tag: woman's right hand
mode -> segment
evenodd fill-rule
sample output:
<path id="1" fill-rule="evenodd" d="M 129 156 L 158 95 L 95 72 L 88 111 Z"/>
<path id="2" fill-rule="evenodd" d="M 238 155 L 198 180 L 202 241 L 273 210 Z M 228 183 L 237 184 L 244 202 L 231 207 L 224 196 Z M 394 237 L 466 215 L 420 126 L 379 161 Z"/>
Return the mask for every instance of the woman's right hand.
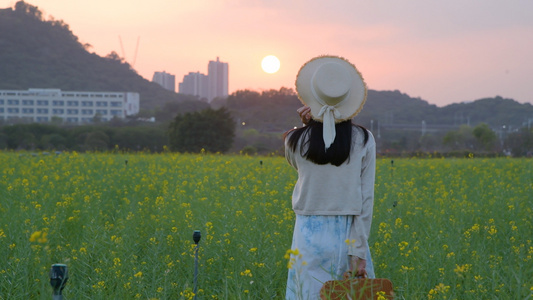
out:
<path id="1" fill-rule="evenodd" d="M 304 107 L 300 107 L 297 111 L 301 119 L 303 124 L 307 125 L 311 119 L 311 111 L 310 107 L 306 106 L 302 106 Z"/>
<path id="2" fill-rule="evenodd" d="M 366 260 L 360 258 L 356 256 L 350 256 L 350 272 L 352 276 L 357 277 L 366 277 L 367 274 L 366 269 Z"/>

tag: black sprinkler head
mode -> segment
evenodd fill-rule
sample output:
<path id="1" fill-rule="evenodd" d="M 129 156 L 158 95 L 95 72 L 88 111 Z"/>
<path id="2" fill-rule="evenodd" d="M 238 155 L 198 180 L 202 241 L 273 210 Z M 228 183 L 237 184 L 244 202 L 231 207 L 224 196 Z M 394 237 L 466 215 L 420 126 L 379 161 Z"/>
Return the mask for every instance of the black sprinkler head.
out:
<path id="1" fill-rule="evenodd" d="M 193 234 L 193 239 L 196 245 L 197 244 L 198 244 L 201 238 L 201 232 L 199 230 L 195 230 Z"/>

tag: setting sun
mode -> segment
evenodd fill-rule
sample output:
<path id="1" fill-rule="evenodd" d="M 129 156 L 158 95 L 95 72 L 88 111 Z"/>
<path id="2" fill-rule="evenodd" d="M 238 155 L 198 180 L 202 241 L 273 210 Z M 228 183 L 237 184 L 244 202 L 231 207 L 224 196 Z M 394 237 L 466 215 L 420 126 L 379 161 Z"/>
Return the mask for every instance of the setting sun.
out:
<path id="1" fill-rule="evenodd" d="M 280 62 L 278 58 L 276 56 L 272 55 L 267 55 L 269 56 L 264 57 L 261 64 L 262 68 L 265 72 L 270 74 L 274 73 L 278 71 L 280 67 Z"/>

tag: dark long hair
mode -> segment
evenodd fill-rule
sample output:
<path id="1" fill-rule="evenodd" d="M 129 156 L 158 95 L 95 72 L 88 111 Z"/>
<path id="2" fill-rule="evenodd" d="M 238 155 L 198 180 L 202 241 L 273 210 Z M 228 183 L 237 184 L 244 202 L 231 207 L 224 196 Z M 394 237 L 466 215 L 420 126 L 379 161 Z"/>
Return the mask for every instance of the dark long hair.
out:
<path id="1" fill-rule="evenodd" d="M 367 129 L 359 125 L 354 124 L 349 120 L 335 124 L 336 134 L 333 144 L 326 150 L 323 138 L 323 123 L 311 119 L 306 126 L 289 131 L 285 133 L 284 138 L 288 138 L 288 145 L 294 152 L 298 151 L 298 142 L 303 138 L 299 151 L 302 156 L 311 162 L 322 165 L 329 163 L 336 166 L 340 166 L 344 162 L 349 160 L 352 143 L 352 130 L 362 130 L 364 134 L 364 144 L 366 144 L 369 138 L 369 134 Z"/>

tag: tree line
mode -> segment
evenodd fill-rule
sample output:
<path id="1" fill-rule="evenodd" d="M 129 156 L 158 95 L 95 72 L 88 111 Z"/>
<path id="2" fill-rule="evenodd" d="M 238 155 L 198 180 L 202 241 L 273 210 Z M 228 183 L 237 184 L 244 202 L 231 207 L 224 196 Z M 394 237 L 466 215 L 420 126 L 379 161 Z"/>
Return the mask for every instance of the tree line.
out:
<path id="1" fill-rule="evenodd" d="M 78 126 L 68 126 L 60 124 L 42 124 L 38 123 L 6 125 L 0 127 L 0 149 L 11 150 L 50 151 L 109 151 L 119 149 L 123 151 L 145 151 L 152 152 L 171 151 L 196 153 L 205 151 L 209 152 L 259 154 L 283 153 L 282 132 L 261 132 L 254 128 L 248 128 L 237 121 L 230 111 L 225 107 L 215 109 L 209 108 L 201 111 L 189 112 L 177 115 L 169 122 L 158 123 L 128 122 L 116 119 L 110 122 Z M 443 156 L 467 156 L 472 153 L 478 156 L 533 156 L 533 127 L 524 127 L 518 130 L 495 132 L 485 122 L 475 126 L 462 125 L 457 129 L 444 132 L 423 133 L 416 131 L 405 131 L 390 129 L 378 130 L 374 129 L 373 133 L 376 138 L 378 154 L 388 156 L 410 156 L 422 153 Z"/>
<path id="2" fill-rule="evenodd" d="M 378 148 L 382 155 L 397 156 L 427 155 L 438 156 L 447 156 L 462 157 L 474 154 L 477 156 L 502 156 L 529 157 L 533 156 L 533 128 L 524 127 L 511 131 L 507 130 L 495 131 L 489 127 L 487 123 L 480 123 L 475 126 L 464 124 L 455 129 L 445 131 L 424 133 L 417 131 L 385 130 L 381 132 L 376 140 Z M 377 135 L 376 130 L 373 135 Z"/>
<path id="3" fill-rule="evenodd" d="M 228 111 L 224 108 L 216 110 L 209 108 L 204 110 L 177 115 L 172 122 L 149 124 L 139 122 L 133 125 L 117 119 L 112 122 L 77 126 L 67 126 L 60 124 L 47 124 L 37 123 L 6 125 L 0 127 L 0 149 L 13 150 L 46 151 L 109 151 L 117 148 L 126 151 L 137 151 L 160 152 L 166 150 L 184 152 L 199 152 L 203 150 L 210 152 L 227 152 L 232 146 L 235 128 L 235 123 Z"/>

